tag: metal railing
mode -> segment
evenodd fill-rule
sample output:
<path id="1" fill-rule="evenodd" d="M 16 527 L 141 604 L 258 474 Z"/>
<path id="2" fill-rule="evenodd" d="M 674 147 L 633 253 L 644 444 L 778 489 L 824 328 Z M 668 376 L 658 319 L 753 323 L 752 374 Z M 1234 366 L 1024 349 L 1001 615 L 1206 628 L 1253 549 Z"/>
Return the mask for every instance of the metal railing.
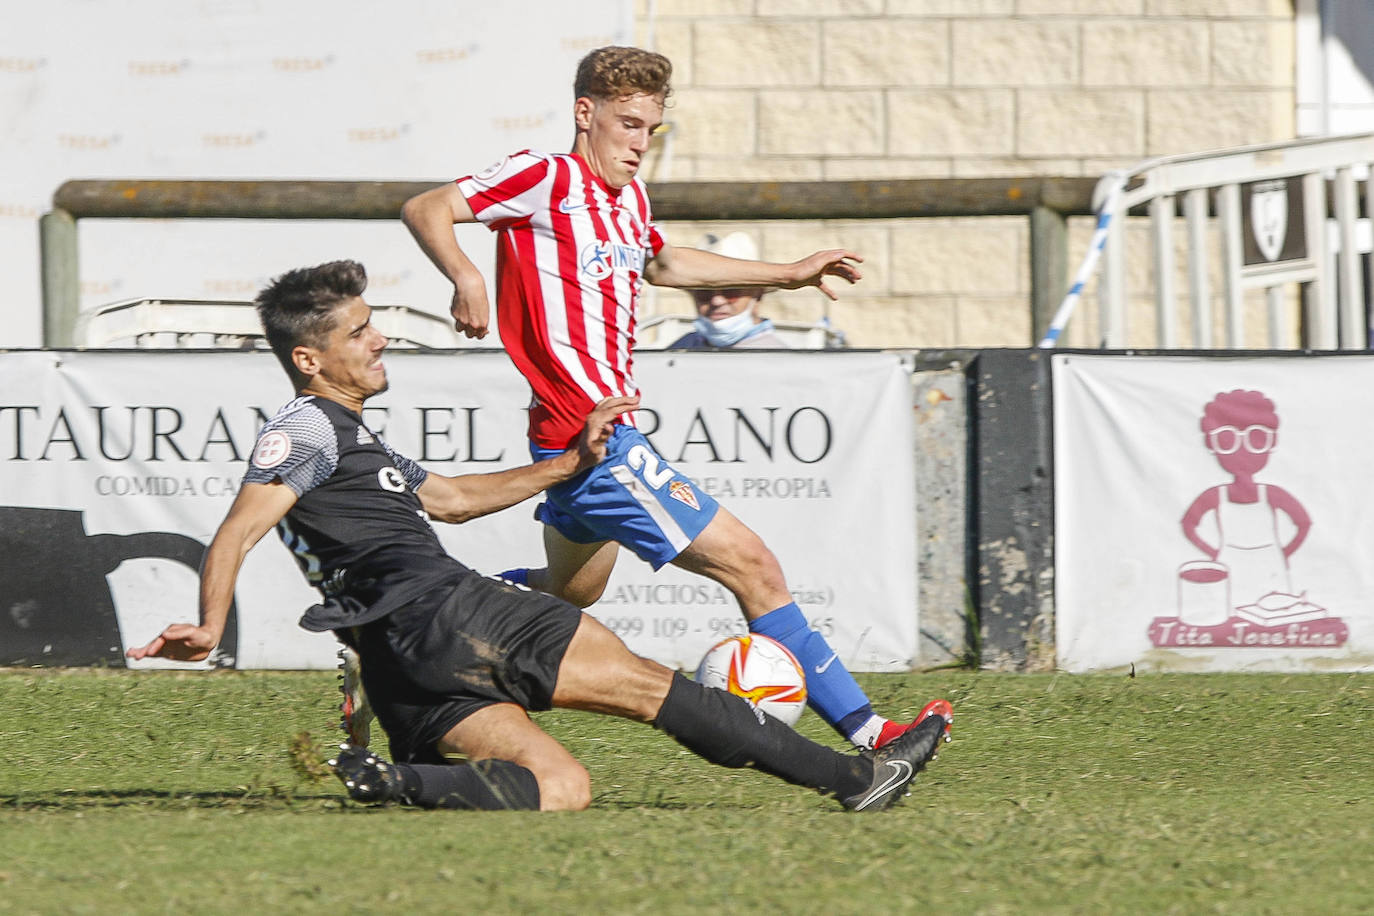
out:
<path id="1" fill-rule="evenodd" d="M 1128 347 L 1125 214 L 1145 209 L 1149 216 L 1158 347 L 1180 347 L 1175 270 L 1174 235 L 1178 204 L 1181 198 L 1186 238 L 1188 300 L 1192 348 L 1214 349 L 1208 216 L 1215 214 L 1219 228 L 1225 340 L 1218 348 L 1241 349 L 1247 346 L 1244 293 L 1252 288 L 1265 290 L 1268 348 L 1367 349 L 1364 289 L 1370 267 L 1362 267 L 1356 229 L 1361 210 L 1357 189 L 1357 172 L 1366 176 L 1374 157 L 1374 134 L 1300 140 L 1150 160 L 1104 178 L 1096 196 L 1111 201 L 1100 288 L 1102 346 L 1114 349 Z M 1306 340 L 1292 340 L 1285 330 L 1283 285 L 1300 284 L 1305 292 L 1301 326 Z M 1374 214 L 1374 180 L 1364 180 L 1364 211 Z"/>
<path id="2" fill-rule="evenodd" d="M 1067 218 L 1091 214 L 1093 178 L 1012 178 L 813 182 L 664 182 L 651 185 L 656 220 L 679 221 L 811 219 L 852 220 L 945 217 L 1022 216 L 1029 218 L 1032 328 L 1035 340 L 1044 330 L 1065 289 L 1067 254 Z M 69 180 L 55 192 L 52 210 L 40 218 L 45 347 L 71 347 L 79 309 L 79 258 L 76 223 L 84 218 L 382 220 L 396 219 L 405 200 L 439 182 L 377 181 L 179 181 L 173 180 Z"/>
<path id="3" fill-rule="evenodd" d="M 267 343 L 255 305 L 246 301 L 136 298 L 107 304 L 81 313 L 76 324 L 73 345 L 79 347 L 108 348 L 128 347 L 149 348 L 195 347 L 229 349 L 267 348 Z M 373 304 L 371 322 L 389 339 L 392 347 L 438 349 L 460 348 L 462 340 L 445 319 L 405 306 Z"/>

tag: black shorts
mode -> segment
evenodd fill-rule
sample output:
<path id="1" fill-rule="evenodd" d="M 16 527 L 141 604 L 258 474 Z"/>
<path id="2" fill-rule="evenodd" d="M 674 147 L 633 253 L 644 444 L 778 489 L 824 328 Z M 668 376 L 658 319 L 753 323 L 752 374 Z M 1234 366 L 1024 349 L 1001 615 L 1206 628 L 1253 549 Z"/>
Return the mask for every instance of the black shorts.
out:
<path id="1" fill-rule="evenodd" d="M 363 683 L 378 720 L 389 736 L 392 758 L 399 762 L 443 762 L 434 745 L 460 721 L 480 709 L 500 702 L 513 702 L 528 710 L 549 710 L 560 665 L 581 618 L 581 610 L 563 600 L 472 573 L 465 576 L 380 619 L 338 634 L 358 651 L 362 661 Z"/>

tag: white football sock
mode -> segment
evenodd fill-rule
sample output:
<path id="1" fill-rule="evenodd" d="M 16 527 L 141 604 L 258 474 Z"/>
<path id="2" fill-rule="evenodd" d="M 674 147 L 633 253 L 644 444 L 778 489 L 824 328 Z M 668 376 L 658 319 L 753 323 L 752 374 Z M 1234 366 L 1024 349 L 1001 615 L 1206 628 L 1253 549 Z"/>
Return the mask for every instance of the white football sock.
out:
<path id="1" fill-rule="evenodd" d="M 857 747 L 864 749 L 871 749 L 881 732 L 883 726 L 888 720 L 876 714 L 872 714 L 861 727 L 849 735 L 849 740 Z"/>

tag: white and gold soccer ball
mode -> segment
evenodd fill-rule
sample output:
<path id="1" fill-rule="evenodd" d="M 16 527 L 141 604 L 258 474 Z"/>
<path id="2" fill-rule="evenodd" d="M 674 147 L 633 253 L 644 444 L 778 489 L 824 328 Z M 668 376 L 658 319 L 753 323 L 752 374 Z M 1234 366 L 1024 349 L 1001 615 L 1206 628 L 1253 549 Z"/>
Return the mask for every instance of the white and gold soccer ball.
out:
<path id="1" fill-rule="evenodd" d="M 805 709 L 807 696 L 804 671 L 795 656 L 780 643 L 766 636 L 751 634 L 731 637 L 718 642 L 705 654 L 696 672 L 696 680 L 708 686 L 726 690 L 747 700 L 758 709 L 790 726 L 795 726 Z"/>

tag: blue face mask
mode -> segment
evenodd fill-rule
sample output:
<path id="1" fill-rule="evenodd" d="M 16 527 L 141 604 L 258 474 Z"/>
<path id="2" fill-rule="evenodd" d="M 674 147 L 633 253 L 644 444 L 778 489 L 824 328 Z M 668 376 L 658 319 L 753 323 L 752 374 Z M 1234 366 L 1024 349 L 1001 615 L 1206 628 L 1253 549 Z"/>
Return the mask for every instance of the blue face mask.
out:
<path id="1" fill-rule="evenodd" d="M 746 309 L 738 314 L 716 321 L 701 317 L 697 318 L 694 323 L 694 329 L 715 347 L 729 347 L 748 337 L 761 326 L 756 323 L 752 310 Z"/>

